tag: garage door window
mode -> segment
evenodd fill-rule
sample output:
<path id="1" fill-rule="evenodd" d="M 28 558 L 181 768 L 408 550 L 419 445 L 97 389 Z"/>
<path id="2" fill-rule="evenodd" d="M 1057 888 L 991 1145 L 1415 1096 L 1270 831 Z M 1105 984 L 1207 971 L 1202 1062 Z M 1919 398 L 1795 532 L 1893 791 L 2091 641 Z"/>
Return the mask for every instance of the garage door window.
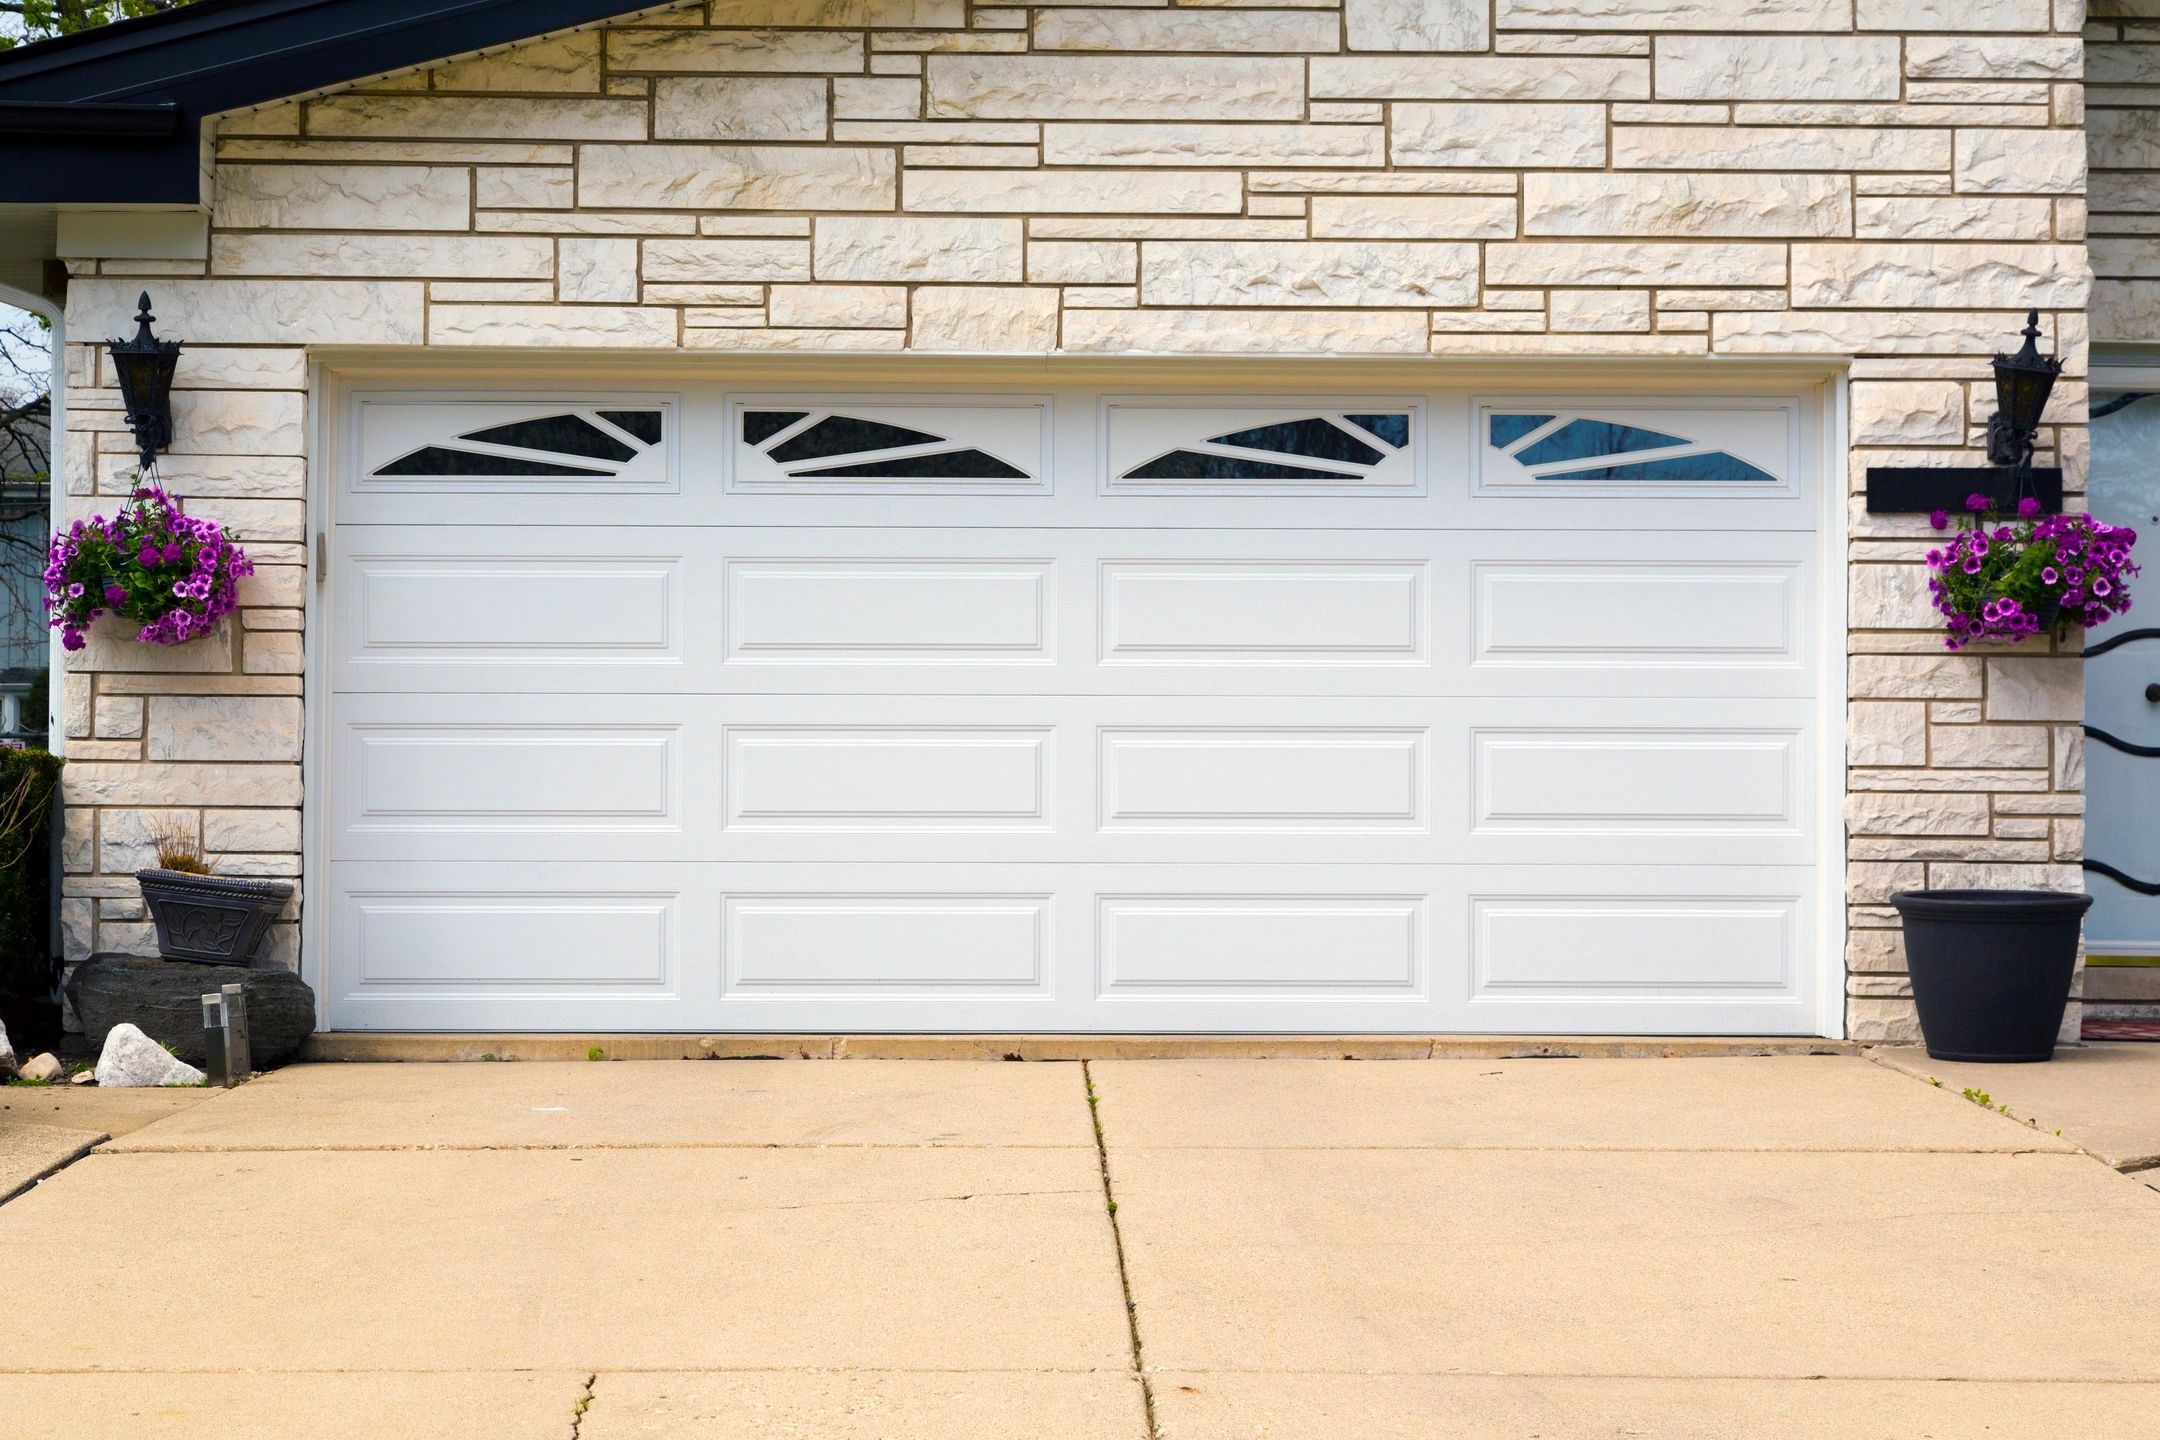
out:
<path id="1" fill-rule="evenodd" d="M 360 443 L 364 457 L 356 489 L 612 489 L 621 484 L 664 486 L 669 481 L 669 412 L 666 407 L 558 402 L 551 406 L 483 401 L 404 404 L 386 397 L 362 406 Z M 526 482 L 602 482 L 601 486 Z"/>
<path id="2" fill-rule="evenodd" d="M 1714 411 L 1570 411 L 1562 407 L 1516 408 L 1489 407 L 1485 421 L 1488 484 L 1535 486 L 1610 484 L 1619 487 L 1657 485 L 1719 485 L 1781 488 L 1790 466 L 1762 441 L 1778 437 L 1753 416 L 1748 454 L 1725 441 L 1730 417 Z"/>

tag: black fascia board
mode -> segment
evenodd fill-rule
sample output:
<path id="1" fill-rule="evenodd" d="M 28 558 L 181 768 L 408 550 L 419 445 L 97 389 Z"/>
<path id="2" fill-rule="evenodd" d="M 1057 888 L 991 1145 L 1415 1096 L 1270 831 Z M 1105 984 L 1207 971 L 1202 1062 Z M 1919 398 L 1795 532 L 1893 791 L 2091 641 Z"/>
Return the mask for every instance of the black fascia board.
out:
<path id="1" fill-rule="evenodd" d="M 606 20 L 648 7 L 617 0 L 198 0 L 194 5 L 0 53 L 0 204 L 201 204 L 200 123 L 210 116 Z M 77 110 L 74 122 L 55 111 Z"/>

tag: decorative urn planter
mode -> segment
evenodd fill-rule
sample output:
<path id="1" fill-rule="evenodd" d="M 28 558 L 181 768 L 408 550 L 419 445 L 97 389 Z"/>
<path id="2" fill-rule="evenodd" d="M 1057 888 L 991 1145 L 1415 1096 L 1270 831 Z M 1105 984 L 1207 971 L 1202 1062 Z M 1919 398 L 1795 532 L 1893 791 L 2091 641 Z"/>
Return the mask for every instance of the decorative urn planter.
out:
<path id="1" fill-rule="evenodd" d="M 160 956 L 164 959 L 240 967 L 252 964 L 271 923 L 281 913 L 294 891 L 289 882 L 201 875 L 154 868 L 137 872 L 140 889 L 155 926 Z"/>
<path id="2" fill-rule="evenodd" d="M 2047 890 L 1933 890 L 1896 893 L 1891 897 L 1903 920 L 1905 948 L 1915 1003 L 1928 1055 L 1939 1060 L 2008 1063 L 2047 1061 L 2052 1057 L 2074 972 L 2082 919 L 2094 900 L 2087 894 Z"/>

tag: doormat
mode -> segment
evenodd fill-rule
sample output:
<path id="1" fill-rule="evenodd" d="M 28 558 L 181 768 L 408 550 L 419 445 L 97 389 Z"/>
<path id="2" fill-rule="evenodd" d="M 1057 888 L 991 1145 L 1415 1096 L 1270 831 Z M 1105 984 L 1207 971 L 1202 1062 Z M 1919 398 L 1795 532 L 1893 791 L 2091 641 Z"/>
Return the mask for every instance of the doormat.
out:
<path id="1" fill-rule="evenodd" d="M 2160 1042 L 2160 1020 L 2123 1020 L 2087 1018 L 2082 1023 L 2081 1037 L 2088 1041 L 2137 1041 Z"/>

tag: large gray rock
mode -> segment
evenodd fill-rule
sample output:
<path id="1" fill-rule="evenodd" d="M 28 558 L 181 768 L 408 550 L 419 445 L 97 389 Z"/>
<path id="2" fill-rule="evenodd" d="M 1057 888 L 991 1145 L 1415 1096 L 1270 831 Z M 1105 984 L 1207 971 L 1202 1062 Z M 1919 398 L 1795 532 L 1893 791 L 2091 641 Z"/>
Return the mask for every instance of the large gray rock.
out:
<path id="1" fill-rule="evenodd" d="M 201 996 L 234 982 L 245 986 L 253 1065 L 266 1070 L 290 1061 L 315 1026 L 316 1006 L 312 989 L 293 973 L 280 969 L 247 969 L 117 955 L 99 955 L 76 967 L 67 984 L 67 995 L 92 1045 L 102 1045 L 109 1030 L 122 1023 L 133 1024 L 189 1062 L 198 1065 L 208 1059 L 203 1039 Z"/>
<path id="2" fill-rule="evenodd" d="M 204 1072 L 177 1059 L 135 1025 L 120 1023 L 107 1032 L 96 1070 L 97 1083 L 102 1088 L 144 1088 L 200 1085 L 206 1078 Z"/>

